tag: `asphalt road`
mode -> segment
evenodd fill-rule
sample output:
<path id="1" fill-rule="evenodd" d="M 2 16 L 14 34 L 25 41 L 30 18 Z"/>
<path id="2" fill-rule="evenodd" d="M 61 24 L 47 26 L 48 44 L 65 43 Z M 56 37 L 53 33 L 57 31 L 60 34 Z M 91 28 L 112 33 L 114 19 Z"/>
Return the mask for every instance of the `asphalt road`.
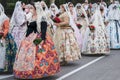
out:
<path id="1" fill-rule="evenodd" d="M 95 56 L 97 55 L 91 56 L 87 56 L 83 55 L 81 60 L 69 63 L 67 66 L 63 66 L 61 67 L 61 71 L 57 74 L 51 77 L 44 78 L 42 79 L 38 79 L 41 80 L 120 80 L 120 50 L 112 50 L 110 54 L 111 55 L 101 55 Z M 0 75 L 0 79 L 3 80 L 17 80 L 19 79 L 14 79 L 14 77 L 13 76 L 9 77 L 8 76 L 10 75 L 5 76 L 7 75 Z"/>

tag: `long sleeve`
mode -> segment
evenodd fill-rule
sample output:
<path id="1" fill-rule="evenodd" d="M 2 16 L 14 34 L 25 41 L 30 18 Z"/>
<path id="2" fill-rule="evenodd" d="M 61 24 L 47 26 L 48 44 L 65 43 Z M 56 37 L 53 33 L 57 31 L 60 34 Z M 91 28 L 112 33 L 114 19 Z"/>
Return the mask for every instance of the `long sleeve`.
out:
<path id="1" fill-rule="evenodd" d="M 9 27 L 9 20 L 8 19 L 4 21 L 3 27 L 4 37 L 6 37 L 7 33 L 8 35 Z"/>
<path id="2" fill-rule="evenodd" d="M 45 40 L 46 38 L 47 25 L 47 22 L 46 21 L 42 21 L 41 24 L 41 31 L 42 35 L 41 36 L 42 40 Z"/>

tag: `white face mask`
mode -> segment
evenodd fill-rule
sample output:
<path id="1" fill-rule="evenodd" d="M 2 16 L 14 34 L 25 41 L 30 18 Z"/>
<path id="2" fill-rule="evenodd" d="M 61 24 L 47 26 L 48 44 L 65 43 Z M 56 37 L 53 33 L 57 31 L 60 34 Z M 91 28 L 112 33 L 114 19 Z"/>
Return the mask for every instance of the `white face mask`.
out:
<path id="1" fill-rule="evenodd" d="M 86 11 L 88 9 L 88 5 L 86 5 L 84 7 Z"/>
<path id="2" fill-rule="evenodd" d="M 25 9 L 25 12 L 28 13 L 29 11 L 29 9 Z"/>
<path id="3" fill-rule="evenodd" d="M 77 9 L 77 12 L 80 13 L 81 13 L 81 9 Z"/>
<path id="4" fill-rule="evenodd" d="M 26 18 L 28 21 L 32 19 L 32 15 L 33 15 L 30 11 L 27 15 L 26 13 Z"/>
<path id="5" fill-rule="evenodd" d="M 56 8 L 51 8 L 52 11 L 56 10 L 54 9 Z"/>

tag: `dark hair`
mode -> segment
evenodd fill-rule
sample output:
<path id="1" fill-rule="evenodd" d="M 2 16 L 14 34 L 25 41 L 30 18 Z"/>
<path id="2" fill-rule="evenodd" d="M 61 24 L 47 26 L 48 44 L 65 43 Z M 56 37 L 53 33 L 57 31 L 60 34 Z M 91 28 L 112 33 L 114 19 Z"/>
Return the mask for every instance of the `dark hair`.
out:
<path id="1" fill-rule="evenodd" d="M 22 5 L 27 3 L 25 3 L 25 2 L 21 2 Z"/>
<path id="2" fill-rule="evenodd" d="M 21 2 L 21 6 L 23 6 L 23 4 L 27 5 L 23 2 Z M 25 7 L 22 7 L 23 11 L 25 10 Z"/>
<path id="3" fill-rule="evenodd" d="M 63 8 L 64 8 L 64 11 L 66 11 L 64 7 L 64 4 L 59 5 Z"/>
<path id="4" fill-rule="evenodd" d="M 30 3 L 35 9 L 36 11 L 36 8 L 34 2 Z"/>

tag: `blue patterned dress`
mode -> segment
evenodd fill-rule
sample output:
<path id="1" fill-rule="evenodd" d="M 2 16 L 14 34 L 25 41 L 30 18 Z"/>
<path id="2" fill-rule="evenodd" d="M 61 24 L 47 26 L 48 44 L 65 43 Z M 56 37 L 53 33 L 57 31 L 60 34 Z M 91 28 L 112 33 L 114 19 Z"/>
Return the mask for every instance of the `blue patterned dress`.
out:
<path id="1" fill-rule="evenodd" d="M 10 21 L 6 20 L 3 25 L 3 27 L 2 25 L 0 29 L 2 29 L 5 35 L 6 36 L 2 39 L 0 39 L 0 73 L 7 72 L 11 72 L 9 73 L 13 72 L 13 66 L 15 59 L 15 57 L 17 49 L 16 42 L 15 44 L 14 39 L 10 33 L 8 33 L 9 27 L 9 22 Z"/>
<path id="2" fill-rule="evenodd" d="M 119 16 L 120 12 L 119 7 L 116 6 L 115 8 L 115 4 L 113 7 L 114 8 L 111 8 L 108 14 L 108 17 L 109 23 L 107 27 L 107 30 L 109 34 L 110 38 L 110 48 L 113 49 L 120 49 L 120 14 Z"/>

